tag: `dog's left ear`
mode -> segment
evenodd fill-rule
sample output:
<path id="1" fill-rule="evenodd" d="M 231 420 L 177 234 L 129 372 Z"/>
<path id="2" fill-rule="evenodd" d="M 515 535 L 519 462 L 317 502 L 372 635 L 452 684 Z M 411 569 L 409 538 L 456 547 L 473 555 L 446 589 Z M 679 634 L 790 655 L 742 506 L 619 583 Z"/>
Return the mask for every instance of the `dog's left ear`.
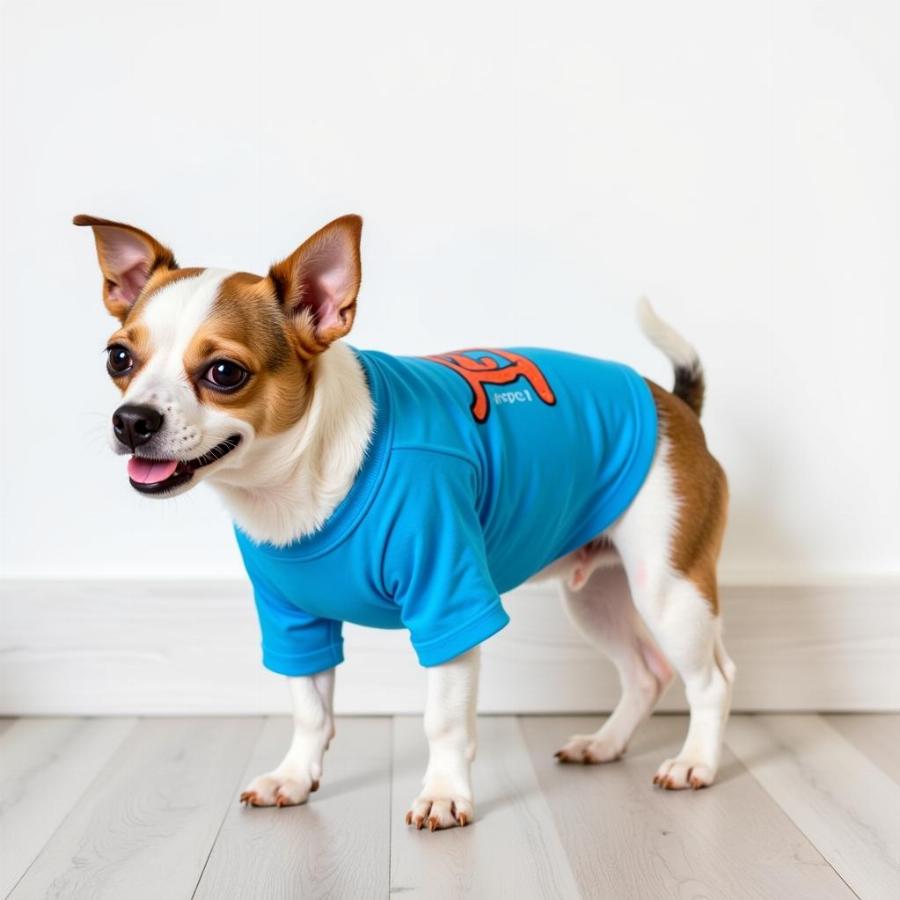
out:
<path id="1" fill-rule="evenodd" d="M 333 342 L 350 332 L 354 319 L 361 277 L 360 246 L 362 219 L 356 215 L 347 215 L 333 221 L 314 234 L 287 258 L 271 267 L 269 274 L 285 314 L 289 317 L 301 352 L 308 354 L 322 353 Z"/>
<path id="2" fill-rule="evenodd" d="M 103 301 L 110 313 L 123 321 L 153 272 L 161 267 L 176 269 L 177 265 L 172 251 L 148 234 L 132 226 L 86 215 L 76 215 L 72 224 L 92 227 L 95 240 L 99 264 L 104 278 L 103 291 Z"/>

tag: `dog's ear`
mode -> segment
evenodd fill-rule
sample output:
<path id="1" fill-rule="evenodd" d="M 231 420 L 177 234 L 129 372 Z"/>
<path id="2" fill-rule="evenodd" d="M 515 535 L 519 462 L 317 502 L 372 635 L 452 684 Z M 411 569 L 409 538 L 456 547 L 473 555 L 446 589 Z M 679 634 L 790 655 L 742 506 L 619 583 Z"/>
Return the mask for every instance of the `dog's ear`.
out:
<path id="1" fill-rule="evenodd" d="M 73 220 L 74 225 L 92 227 L 95 240 L 99 264 L 103 275 L 103 300 L 109 312 L 120 320 L 124 320 L 152 273 L 160 268 L 177 269 L 177 264 L 171 251 L 150 235 L 132 226 L 86 215 L 76 215 Z"/>
<path id="2" fill-rule="evenodd" d="M 269 274 L 284 312 L 291 322 L 301 352 L 310 355 L 321 353 L 334 341 L 345 336 L 351 330 L 356 310 L 356 301 L 361 279 L 360 246 L 362 219 L 356 215 L 347 215 L 333 221 L 314 234 L 287 258 L 271 267 Z"/>

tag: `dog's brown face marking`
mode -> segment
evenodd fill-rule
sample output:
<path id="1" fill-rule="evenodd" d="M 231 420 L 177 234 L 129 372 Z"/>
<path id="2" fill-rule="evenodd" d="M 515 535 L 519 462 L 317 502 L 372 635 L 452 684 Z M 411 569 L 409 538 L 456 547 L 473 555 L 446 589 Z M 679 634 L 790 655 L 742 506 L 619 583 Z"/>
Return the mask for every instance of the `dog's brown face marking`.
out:
<path id="1" fill-rule="evenodd" d="M 132 368 L 126 373 L 122 375 L 116 375 L 110 370 L 110 374 L 113 381 L 122 393 L 126 391 L 128 386 L 146 360 L 150 358 L 151 352 L 148 329 L 138 321 L 119 329 L 111 335 L 107 343 L 108 347 L 119 346 L 123 347 L 131 354 L 133 361 Z"/>
<path id="2" fill-rule="evenodd" d="M 223 280 L 210 315 L 196 332 L 185 353 L 184 368 L 197 386 L 198 399 L 249 423 L 258 436 L 270 436 L 287 430 L 299 420 L 307 408 L 312 365 L 307 359 L 301 359 L 294 350 L 287 321 L 279 306 L 274 287 L 269 279 L 246 273 L 236 273 Z M 235 362 L 251 374 L 246 385 L 233 393 L 224 394 L 204 384 L 201 376 L 212 362 L 221 359 Z"/>

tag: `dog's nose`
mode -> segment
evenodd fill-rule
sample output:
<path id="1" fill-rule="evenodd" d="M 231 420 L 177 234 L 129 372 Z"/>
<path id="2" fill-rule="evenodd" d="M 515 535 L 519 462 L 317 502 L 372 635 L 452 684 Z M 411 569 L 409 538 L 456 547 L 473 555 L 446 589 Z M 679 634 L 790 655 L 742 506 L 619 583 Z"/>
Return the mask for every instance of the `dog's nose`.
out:
<path id="1" fill-rule="evenodd" d="M 163 415 L 151 406 L 135 404 L 124 404 L 117 409 L 113 415 L 112 420 L 114 432 L 119 441 L 133 450 L 149 441 L 162 427 Z"/>

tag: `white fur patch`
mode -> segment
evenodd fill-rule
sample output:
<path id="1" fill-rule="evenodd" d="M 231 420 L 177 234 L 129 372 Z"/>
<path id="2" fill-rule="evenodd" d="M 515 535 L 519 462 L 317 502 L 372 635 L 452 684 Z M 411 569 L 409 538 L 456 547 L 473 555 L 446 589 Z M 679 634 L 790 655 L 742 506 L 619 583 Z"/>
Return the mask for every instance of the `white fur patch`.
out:
<path id="1" fill-rule="evenodd" d="M 163 287 L 147 301 L 140 320 L 148 332 L 149 358 L 129 385 L 123 402 L 151 405 L 163 414 L 164 426 L 152 442 L 153 457 L 187 460 L 201 455 L 236 433 L 247 438 L 252 429 L 245 423 L 199 402 L 191 385 L 191 376 L 184 369 L 185 353 L 198 330 L 210 316 L 223 281 L 232 273 L 225 270 L 207 269 L 197 275 L 180 279 Z M 225 461 L 223 466 L 237 461 L 240 449 Z M 112 434 L 114 448 L 118 444 Z"/>
<path id="2" fill-rule="evenodd" d="M 130 384 L 125 396 L 126 401 L 134 403 L 146 402 L 151 392 L 176 393 L 183 389 L 190 390 L 183 367 L 184 355 L 194 335 L 211 313 L 222 282 L 231 273 L 221 270 L 207 269 L 196 276 L 180 279 L 165 286 L 150 298 L 142 312 L 141 322 L 147 329 L 151 355 L 149 361 Z"/>
<path id="3" fill-rule="evenodd" d="M 697 370 L 700 366 L 699 356 L 696 350 L 688 341 L 666 322 L 658 316 L 647 298 L 641 298 L 638 304 L 638 318 L 640 326 L 646 337 L 661 351 L 669 358 L 676 368 Z"/>

